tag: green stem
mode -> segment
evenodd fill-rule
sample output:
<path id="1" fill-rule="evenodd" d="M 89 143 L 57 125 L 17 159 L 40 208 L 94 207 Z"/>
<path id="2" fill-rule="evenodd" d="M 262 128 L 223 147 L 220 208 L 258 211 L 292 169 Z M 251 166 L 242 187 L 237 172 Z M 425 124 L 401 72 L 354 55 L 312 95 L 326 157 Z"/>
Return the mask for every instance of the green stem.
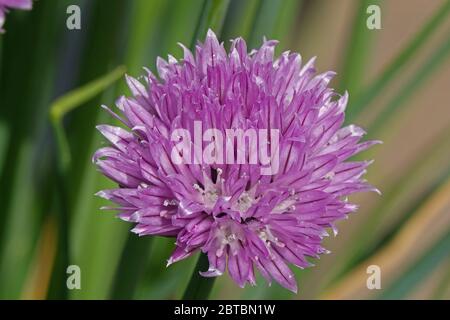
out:
<path id="1" fill-rule="evenodd" d="M 299 15 L 305 2 L 302 0 L 285 0 L 281 8 L 279 13 L 276 18 L 276 23 L 272 31 L 272 38 L 280 41 L 277 47 L 277 52 L 281 52 L 289 49 L 289 46 L 292 42 L 293 38 L 292 37 L 297 35 L 291 32 L 295 27 L 296 20 L 300 19 Z"/>
<path id="2" fill-rule="evenodd" d="M 200 275 L 200 271 L 206 271 L 209 267 L 209 263 L 208 258 L 206 254 L 201 253 L 189 283 L 183 296 L 183 300 L 198 300 L 207 299 L 212 289 L 216 277 L 210 278 L 203 277 Z"/>
<path id="3" fill-rule="evenodd" d="M 122 66 L 119 66 L 110 73 L 78 89 L 72 91 L 55 101 L 50 108 L 50 118 L 56 139 L 58 150 L 58 165 L 63 176 L 67 176 L 67 171 L 70 167 L 71 159 L 70 151 L 67 138 L 63 126 L 63 119 L 66 114 L 87 101 L 94 97 L 120 78 L 124 75 L 126 69 Z"/>

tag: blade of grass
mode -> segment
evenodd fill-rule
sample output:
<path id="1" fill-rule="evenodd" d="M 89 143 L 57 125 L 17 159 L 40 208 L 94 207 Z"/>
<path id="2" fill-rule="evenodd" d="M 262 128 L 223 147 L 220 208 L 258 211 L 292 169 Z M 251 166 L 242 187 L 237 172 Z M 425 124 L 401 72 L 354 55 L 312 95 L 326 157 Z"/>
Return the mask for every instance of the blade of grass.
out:
<path id="1" fill-rule="evenodd" d="M 136 0 L 132 2 L 131 16 L 132 18 L 130 28 L 128 32 L 128 38 L 127 51 L 125 59 L 125 63 L 130 74 L 140 73 L 142 70 L 142 66 L 148 64 L 153 61 L 157 54 L 153 44 L 158 33 L 158 29 L 164 16 L 162 13 L 166 10 L 170 9 L 171 5 L 165 0 L 154 0 L 150 2 L 147 0 Z M 124 90 L 125 86 L 124 84 L 120 88 Z"/>
<path id="2" fill-rule="evenodd" d="M 59 229 L 58 249 L 59 255 L 58 257 L 60 266 L 65 266 L 60 269 L 65 269 L 69 264 L 70 251 L 69 244 L 69 223 L 71 214 L 71 207 L 68 200 L 68 193 L 70 189 L 68 173 L 71 166 L 71 155 L 63 123 L 64 117 L 76 108 L 81 106 L 96 96 L 107 88 L 125 74 L 125 67 L 118 67 L 110 73 L 101 78 L 72 91 L 57 99 L 51 106 L 49 112 L 51 125 L 52 125 L 57 147 L 57 158 L 55 162 L 57 163 L 57 187 L 54 192 L 57 196 L 58 214 L 57 218 Z M 53 289 L 60 284 L 59 294 L 59 298 L 66 297 L 66 289 L 64 281 L 60 279 L 56 280 Z"/>
<path id="3" fill-rule="evenodd" d="M 246 1 L 232 1 L 229 8 L 223 28 L 222 34 L 224 39 L 228 40 L 234 38 L 241 37 L 248 41 L 251 33 L 254 22 L 261 0 L 248 0 Z"/>
<path id="4" fill-rule="evenodd" d="M 10 139 L 9 134 L 8 123 L 7 125 L 6 121 L 0 118 L 0 172 L 0 177 L 3 171 L 3 166 L 6 155 L 7 148 L 9 139 Z M 3 45 L 3 41 L 1 37 L 0 36 L 0 76 L 2 71 L 2 61 Z M 2 78 L 1 76 L 0 77 L 0 89 L 2 84 L 2 82 L 1 84 Z"/>
<path id="5" fill-rule="evenodd" d="M 171 7 L 167 8 L 164 21 L 169 25 L 160 27 L 165 30 L 163 43 L 157 52 L 158 55 L 162 55 L 167 52 L 170 52 L 176 56 L 180 49 L 175 47 L 177 42 L 185 43 L 190 41 L 194 45 L 196 38 L 195 34 L 202 38 L 207 29 L 211 28 L 215 30 L 220 30 L 223 22 L 223 16 L 230 1 L 201 1 L 188 2 L 179 0 L 175 5 L 176 11 Z M 136 295 L 135 290 L 146 268 L 136 268 L 136 264 L 147 266 L 148 255 L 150 252 L 149 247 L 152 237 L 139 238 L 130 234 L 118 269 L 112 294 L 113 298 L 127 299 Z M 179 283 L 171 281 L 168 286 L 168 281 L 161 282 L 160 279 L 165 278 L 166 273 L 160 274 L 159 269 L 160 263 L 154 266 L 148 266 L 148 273 L 152 274 L 145 282 L 141 284 L 138 292 L 144 297 L 148 297 L 152 292 L 145 292 L 150 288 L 162 293 L 175 286 L 181 287 Z M 159 261 L 165 261 L 174 247 L 163 244 L 168 249 L 158 254 L 158 249 L 153 254 L 153 260 Z M 192 17 L 199 16 L 199 21 L 195 29 L 191 28 L 192 24 Z M 178 273 L 172 275 L 171 279 L 179 278 L 187 269 L 180 269 Z M 210 21 L 206 23 L 204 19 Z"/>
<path id="6" fill-rule="evenodd" d="M 0 171 L 0 176 L 3 171 L 3 166 L 6 159 L 7 150 L 8 146 L 8 142 L 10 139 L 10 130 L 8 125 L 5 120 L 0 120 Z"/>
<path id="7" fill-rule="evenodd" d="M 68 113 L 84 104 L 98 95 L 122 77 L 125 75 L 125 66 L 119 66 L 108 74 L 81 87 L 72 91 L 57 99 L 50 107 L 50 120 L 54 130 L 55 136 L 57 140 L 58 151 L 60 168 L 64 176 L 66 176 L 71 165 L 71 159 L 70 150 L 65 132 L 64 133 L 63 119 Z"/>
<path id="8" fill-rule="evenodd" d="M 171 265 L 170 267 L 166 267 L 166 262 L 175 248 L 174 238 L 154 237 L 152 246 L 151 257 L 148 262 L 144 275 L 142 279 L 142 283 L 138 289 L 135 297 L 139 299 L 181 299 L 192 274 L 193 270 L 198 259 L 198 254 L 194 255 L 188 259 L 183 260 Z"/>
<path id="9" fill-rule="evenodd" d="M 377 226 L 383 217 L 392 212 L 395 205 L 395 201 L 399 198 L 399 192 L 406 196 L 420 189 L 415 180 L 420 172 L 419 168 L 425 166 L 436 157 L 430 157 L 428 158 L 420 158 L 417 165 L 412 166 L 412 174 L 408 174 L 395 186 L 393 193 L 387 193 L 384 200 L 369 217 L 371 217 L 358 234 L 360 236 L 354 238 L 359 240 L 354 242 L 355 249 L 349 251 L 352 258 L 349 260 L 345 258 L 341 259 L 343 268 L 337 267 L 334 269 L 338 277 L 345 270 L 361 257 L 362 252 L 367 252 L 369 247 L 375 243 L 376 239 L 375 235 L 380 235 L 380 233 L 373 230 L 373 226 Z M 407 100 L 418 88 L 436 69 L 450 54 L 450 38 L 433 52 L 430 58 L 426 61 L 397 94 L 388 104 L 369 127 L 370 134 L 375 136 L 388 121 L 390 116 L 404 106 Z M 441 154 L 442 146 L 447 141 L 446 137 L 448 136 L 446 132 L 441 139 L 442 143 L 438 144 L 431 154 Z M 330 276 L 331 279 L 335 279 L 336 275 Z M 410 190 L 409 193 L 404 193 L 405 190 Z M 425 154 L 429 156 L 430 152 Z"/>
<path id="10" fill-rule="evenodd" d="M 161 22 L 157 17 L 164 16 L 163 12 L 171 8 L 164 0 L 150 2 L 146 0 L 134 1 L 130 16 L 134 17 L 132 26 L 129 31 L 130 36 L 128 46 L 125 62 L 128 68 L 134 72 L 138 72 L 152 58 L 145 56 L 149 54 L 148 49 L 152 43 L 157 43 L 158 27 Z M 128 232 L 126 243 L 120 257 L 119 265 L 115 271 L 114 278 L 110 295 L 112 299 L 130 299 L 134 297 L 139 284 L 147 267 L 152 241 L 152 237 L 138 237 L 134 234 Z M 123 82 L 118 91 L 122 94 L 128 90 Z M 159 54 L 155 50 L 154 55 Z"/>
<path id="11" fill-rule="evenodd" d="M 367 0 L 359 1 L 359 6 L 352 27 L 352 31 L 348 43 L 345 55 L 345 59 L 341 73 L 341 80 L 339 84 L 340 92 L 347 90 L 354 99 L 357 97 L 360 92 L 366 72 L 369 59 L 374 38 L 376 34 L 373 30 L 369 30 L 366 25 L 367 17 L 367 9 L 370 5 L 375 4 L 379 5 L 380 1 Z"/>
<path id="12" fill-rule="evenodd" d="M 2 60 L 3 46 L 3 42 L 1 37 L 0 40 L 0 75 L 2 71 Z M 1 77 L 0 76 L 0 80 L 1 82 Z M 1 86 L 1 83 L 0 84 Z"/>
<path id="13" fill-rule="evenodd" d="M 367 280 L 366 268 L 371 265 L 376 265 L 380 267 L 382 271 L 383 282 L 385 287 L 392 283 L 404 273 L 405 269 L 417 262 L 420 256 L 432 248 L 444 235 L 448 233 L 448 227 L 450 224 L 450 217 L 448 213 L 450 203 L 448 197 L 450 190 L 450 181 L 448 178 L 444 185 L 441 187 L 424 203 L 419 208 L 395 236 L 392 240 L 372 256 L 355 267 L 341 280 L 324 292 L 323 298 L 335 299 L 362 298 L 366 298 L 376 294 L 372 290 L 368 290 L 366 286 L 366 278 Z"/>
<path id="14" fill-rule="evenodd" d="M 398 212 L 407 212 L 414 201 L 423 197 L 443 175 L 450 170 L 450 164 L 448 160 L 450 153 L 442 150 L 450 150 L 450 142 L 447 138 L 450 133 L 449 127 L 431 143 L 429 148 L 419 154 L 423 155 L 419 157 L 405 169 L 405 173 L 386 190 L 383 190 L 383 200 L 368 213 L 368 219 L 358 230 L 353 236 L 351 243 L 351 247 L 348 251 L 347 255 L 342 256 L 339 262 L 333 268 L 333 274 L 328 275 L 329 281 L 333 281 L 338 278 L 347 271 L 354 265 L 364 259 L 368 252 L 370 253 L 381 240 L 394 226 L 387 226 L 381 222 L 392 216 L 398 216 Z"/>
<path id="15" fill-rule="evenodd" d="M 58 245 L 57 224 L 53 216 L 49 215 L 43 225 L 40 237 L 38 243 L 35 257 L 33 258 L 25 286 L 24 287 L 24 291 L 21 298 L 24 299 L 42 300 L 47 298 L 50 280 L 54 265 L 57 247 Z"/>
<path id="16" fill-rule="evenodd" d="M 261 0 L 254 23 L 251 34 L 249 42 L 249 49 L 257 47 L 262 41 L 263 37 L 272 38 L 276 29 L 276 24 L 280 15 L 284 1 Z"/>
<path id="17" fill-rule="evenodd" d="M 71 264 L 76 264 L 81 268 L 82 274 L 82 286 L 81 290 L 71 290 L 70 297 L 74 299 L 105 299 L 109 297 L 117 267 L 119 263 L 121 255 L 127 239 L 128 231 L 127 225 L 117 219 L 113 218 L 112 214 L 99 213 L 99 208 L 110 204 L 94 196 L 94 190 L 111 189 L 117 187 L 114 183 L 107 181 L 93 168 L 83 173 L 83 183 L 78 195 L 79 201 L 76 202 L 74 208 L 74 219 L 70 235 L 71 241 L 71 251 L 72 255 Z M 93 153 L 100 140 L 93 142 L 93 144 L 87 148 Z"/>
<path id="18" fill-rule="evenodd" d="M 450 34 L 448 34 L 441 46 L 438 47 L 424 64 L 417 71 L 400 91 L 377 116 L 373 122 L 369 126 L 368 130 L 373 135 L 387 123 L 389 118 L 403 106 L 407 99 L 411 97 L 412 93 L 417 93 L 418 89 L 449 56 L 450 52 Z"/>
<path id="19" fill-rule="evenodd" d="M 145 266 L 149 250 L 149 246 L 151 241 L 150 237 L 138 239 L 129 234 L 127 237 L 128 238 L 118 269 L 114 271 L 116 275 L 114 282 L 113 288 L 111 293 L 113 298 L 131 298 L 134 294 L 134 289 L 138 285 L 143 269 L 137 270 L 135 265 L 130 264 L 132 260 Z M 161 14 L 165 17 L 164 22 L 173 21 L 176 23 L 170 23 L 170 27 L 161 26 L 160 29 L 164 29 L 164 39 L 162 39 L 163 45 L 159 47 L 158 51 L 154 51 L 154 53 L 160 54 L 168 47 L 173 46 L 169 39 L 172 39 L 173 45 L 178 41 L 184 42 L 187 36 L 191 36 L 189 29 L 191 28 L 186 28 L 186 24 L 189 24 L 193 15 L 195 16 L 196 5 L 188 5 L 185 1 L 179 3 L 184 6 L 186 10 L 171 10 L 173 6 L 166 6 L 167 15 Z M 145 46 L 146 43 L 158 43 L 158 39 L 151 37 L 147 38 L 139 39 L 134 38 L 133 42 L 140 42 Z M 138 65 L 145 65 L 144 61 L 127 60 L 127 64 Z M 122 94 L 126 89 L 122 86 L 118 93 Z M 151 5 L 152 3 L 142 1 L 141 5 Z M 98 178 L 92 177 L 86 180 L 92 180 Z M 99 185 L 97 189 L 105 189 Z M 133 48 L 138 50 L 139 45 Z M 134 34 L 131 29 L 130 34 Z"/>
<path id="20" fill-rule="evenodd" d="M 66 132 L 71 150 L 72 160 L 69 172 L 70 186 L 70 197 L 69 202 L 71 207 L 70 228 L 69 233 L 70 263 L 80 267 L 82 274 L 82 290 L 72 290 L 68 293 L 71 298 L 84 299 L 92 298 L 103 299 L 108 297 L 115 269 L 118 263 L 127 233 L 125 226 L 105 214 L 98 214 L 98 208 L 106 204 L 95 197 L 94 193 L 100 189 L 112 188 L 112 183 L 108 183 L 101 179 L 91 162 L 91 156 L 100 143 L 101 139 L 95 130 L 95 125 L 107 120 L 107 112 L 101 112 L 100 104 L 111 104 L 116 97 L 113 86 L 94 99 L 72 111 L 67 120 L 67 128 Z M 127 36 L 127 23 L 130 19 L 129 12 L 131 2 L 124 0 L 112 0 L 108 2 L 97 0 L 87 2 L 85 7 L 81 8 L 83 12 L 90 8 L 90 18 L 83 28 L 88 31 L 81 55 L 80 79 L 75 88 L 105 74 L 115 66 L 122 64 Z"/>
<path id="21" fill-rule="evenodd" d="M 223 25 L 230 1 L 231 0 L 205 0 L 203 6 L 201 15 L 198 21 L 195 33 L 191 43 L 191 49 L 194 49 L 197 41 L 204 38 L 208 29 L 212 29 L 220 39 L 219 35 L 221 34 Z"/>
<path id="22" fill-rule="evenodd" d="M 432 298 L 437 300 L 438 299 L 449 299 L 445 297 L 446 292 L 448 292 L 450 287 L 450 270 L 448 270 L 446 274 L 443 279 L 442 279 L 440 284 L 436 289 L 434 293 Z M 447 254 L 447 259 L 449 259 L 448 255 Z"/>
<path id="23" fill-rule="evenodd" d="M 11 30 L 2 36 L 4 43 L 2 59 L 9 62 L 3 64 L 0 94 L 2 106 L 0 113 L 0 118 L 5 121 L 10 138 L 1 175 L 0 198 L 5 217 L 0 229 L 2 236 L 0 252 L 0 297 L 18 298 L 22 290 L 39 233 L 44 214 L 38 207 L 40 187 L 36 178 L 38 159 L 45 158 L 45 149 L 41 145 L 46 123 L 45 114 L 51 97 L 55 72 L 54 62 L 57 51 L 62 28 L 58 28 L 63 18 L 56 13 L 67 3 L 62 1 L 55 4 L 45 2 L 36 4 L 34 10 L 26 13 L 23 20 L 15 20 L 11 14 L 8 20 Z"/>
<path id="24" fill-rule="evenodd" d="M 208 298 L 213 286 L 216 277 L 208 278 L 202 277 L 199 273 L 199 271 L 204 271 L 208 270 L 209 266 L 209 261 L 207 255 L 202 252 L 199 257 L 190 281 L 187 287 L 183 297 L 184 300 L 200 300 Z"/>
<path id="25" fill-rule="evenodd" d="M 356 118 L 364 108 L 367 105 L 377 97 L 391 82 L 395 77 L 416 55 L 425 44 L 436 29 L 445 22 L 447 17 L 450 12 L 450 1 L 445 1 L 445 2 L 407 45 L 386 68 L 381 74 L 359 97 L 355 102 L 350 104 L 347 113 L 347 120 L 350 122 Z"/>
<path id="26" fill-rule="evenodd" d="M 100 0 L 86 1 L 86 5 L 81 7 L 82 12 L 89 11 L 89 19 L 86 18 L 81 30 L 86 30 L 83 46 L 84 50 L 80 53 L 81 59 L 79 67 L 80 71 L 78 79 L 72 87 L 76 88 L 85 84 L 104 75 L 117 66 L 123 64 L 124 50 L 124 43 L 128 35 L 124 34 L 127 32 L 126 24 L 129 18 L 129 11 L 130 1 L 122 0 L 111 0 L 107 2 Z M 67 121 L 68 140 L 71 147 L 73 160 L 70 170 L 70 176 L 73 196 L 70 200 L 73 204 L 82 181 L 82 174 L 86 169 L 91 167 L 91 156 L 90 151 L 86 146 L 91 145 L 97 136 L 95 126 L 99 121 L 99 117 L 104 115 L 99 106 L 106 103 L 102 96 L 98 96 L 87 104 L 73 111 Z"/>
<path id="27" fill-rule="evenodd" d="M 134 234 L 128 235 L 128 237 L 122 253 L 120 261 L 115 274 L 111 295 L 111 299 L 118 299 L 122 300 L 135 298 L 137 289 L 146 269 L 151 251 L 151 246 L 154 240 L 150 237 L 140 237 Z"/>
<path id="28" fill-rule="evenodd" d="M 301 11 L 301 8 L 304 2 L 303 0 L 284 0 L 275 24 L 274 29 L 272 35 L 273 38 L 280 41 L 279 45 L 277 47 L 278 52 L 286 49 L 284 48 L 289 48 L 289 45 L 292 44 L 292 40 L 293 32 L 296 20 L 299 15 Z"/>
<path id="29" fill-rule="evenodd" d="M 164 36 L 161 40 L 162 44 L 160 48 L 157 49 L 157 54 L 165 57 L 169 53 L 177 58 L 182 57 L 182 51 L 178 45 L 179 41 L 188 45 L 192 43 L 192 39 L 195 38 L 197 32 L 201 32 L 198 24 L 203 13 L 205 5 L 211 8 L 221 3 L 214 0 L 205 1 L 203 0 L 195 0 L 191 1 L 175 0 L 173 6 L 168 6 L 167 11 L 164 15 L 165 18 L 161 28 L 164 32 Z M 200 40 L 205 34 L 200 34 Z M 153 64 L 154 60 L 149 61 L 149 63 Z"/>
<path id="30" fill-rule="evenodd" d="M 421 259 L 405 272 L 404 275 L 394 282 L 386 289 L 382 291 L 378 298 L 381 299 L 405 299 L 409 293 L 413 291 L 415 287 L 421 283 L 425 278 L 438 268 L 441 263 L 445 261 L 450 251 L 450 231 L 430 249 L 425 253 Z"/>

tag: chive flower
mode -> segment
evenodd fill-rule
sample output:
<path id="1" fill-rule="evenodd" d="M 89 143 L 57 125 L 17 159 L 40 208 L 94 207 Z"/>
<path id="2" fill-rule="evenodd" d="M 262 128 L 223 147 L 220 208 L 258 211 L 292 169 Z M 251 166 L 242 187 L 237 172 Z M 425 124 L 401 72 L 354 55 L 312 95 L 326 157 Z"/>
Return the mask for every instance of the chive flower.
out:
<path id="1" fill-rule="evenodd" d="M 176 246 L 168 261 L 169 265 L 200 251 L 208 256 L 209 269 L 201 272 L 204 277 L 220 277 L 227 269 L 231 278 L 240 286 L 255 285 L 256 269 L 270 283 L 272 279 L 293 292 L 297 292 L 297 284 L 290 265 L 303 268 L 313 265 L 307 260 L 329 252 L 321 244 L 324 237 L 337 232 L 335 223 L 358 209 L 356 205 L 349 202 L 347 196 L 356 192 L 377 190 L 361 178 L 372 161 L 348 161 L 352 157 L 380 141 L 360 141 L 366 132 L 356 125 L 343 126 L 348 94 L 339 95 L 328 86 L 335 72 L 315 73 L 314 58 L 303 64 L 298 53 L 283 52 L 278 58 L 274 56 L 276 41 L 265 39 L 260 49 L 249 51 L 243 38 L 233 39 L 228 53 L 210 29 L 204 43 L 198 43 L 194 53 L 181 44 L 185 56 L 180 61 L 169 55 L 168 60 L 156 59 L 157 77 L 148 69 L 142 78 L 125 77 L 132 96 L 119 98 L 116 103 L 119 113 L 102 106 L 121 122 L 121 126 L 99 125 L 98 129 L 109 142 L 108 146 L 100 148 L 93 156 L 93 161 L 103 174 L 117 183 L 118 188 L 100 191 L 98 195 L 117 204 L 106 208 L 117 210 L 120 218 L 135 224 L 132 231 L 141 236 L 157 235 L 176 238 Z"/>

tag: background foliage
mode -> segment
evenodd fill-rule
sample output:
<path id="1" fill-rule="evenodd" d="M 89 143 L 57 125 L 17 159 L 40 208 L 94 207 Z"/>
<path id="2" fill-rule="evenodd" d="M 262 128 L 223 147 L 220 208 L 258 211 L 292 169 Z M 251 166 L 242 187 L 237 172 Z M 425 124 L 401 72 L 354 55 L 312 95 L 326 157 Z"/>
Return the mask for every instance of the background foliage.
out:
<path id="1" fill-rule="evenodd" d="M 382 198 L 373 194 L 356 196 L 361 210 L 339 225 L 341 234 L 325 242 L 332 253 L 316 261 L 316 268 L 296 271 L 300 285 L 299 295 L 294 295 L 275 284 L 269 288 L 260 278 L 258 286 L 241 290 L 225 275 L 216 281 L 210 298 L 248 299 L 255 298 L 293 299 L 318 298 L 450 299 L 450 3 L 446 0 L 338 0 L 80 0 L 38 0 L 31 12 L 9 12 L 5 26 L 7 31 L 0 40 L 0 298 L 19 299 L 69 298 L 76 299 L 136 298 L 141 299 L 176 299 L 182 297 L 195 264 L 196 256 L 166 268 L 166 260 L 174 246 L 173 239 L 144 237 L 139 239 L 128 231 L 130 226 L 98 208 L 105 204 L 93 193 L 111 185 L 91 164 L 90 156 L 103 142 L 94 129 L 96 123 L 113 121 L 100 105 L 113 105 L 115 97 L 127 93 L 123 77 L 124 71 L 138 77 L 144 65 L 154 70 L 156 56 L 181 55 L 177 42 L 192 46 L 211 27 L 225 42 L 232 37 L 243 36 L 253 48 L 260 44 L 263 36 L 280 40 L 280 50 L 299 51 L 305 59 L 317 55 L 318 70 L 338 70 L 338 75 L 332 84 L 341 92 L 346 89 L 351 93 L 347 119 L 365 126 L 370 135 L 385 142 L 363 156 L 377 159 L 367 178 L 383 191 Z M 66 28 L 66 7 L 71 4 L 79 4 L 82 14 L 82 30 L 72 32 Z M 80 265 L 82 272 L 82 290 L 66 290 L 66 267 L 71 264 Z M 379 4 L 382 10 L 382 30 L 368 30 L 366 26 L 368 4 Z M 380 265 L 382 272 L 382 290 L 368 290 L 366 268 L 372 264 Z"/>

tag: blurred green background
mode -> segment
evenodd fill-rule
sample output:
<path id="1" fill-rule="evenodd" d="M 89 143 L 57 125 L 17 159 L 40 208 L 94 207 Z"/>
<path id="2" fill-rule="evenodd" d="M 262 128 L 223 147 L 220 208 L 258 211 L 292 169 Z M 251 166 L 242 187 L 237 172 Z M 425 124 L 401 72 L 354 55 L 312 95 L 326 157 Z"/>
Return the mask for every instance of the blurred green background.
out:
<path id="1" fill-rule="evenodd" d="M 332 84 L 339 92 L 350 91 L 347 119 L 368 129 L 368 138 L 382 139 L 384 144 L 364 153 L 363 157 L 376 159 L 366 178 L 384 193 L 381 197 L 374 194 L 357 195 L 353 200 L 360 205 L 360 211 L 339 224 L 339 236 L 327 238 L 325 246 L 333 252 L 314 262 L 317 267 L 296 271 L 300 291 L 296 296 L 275 284 L 269 287 L 260 278 L 257 287 L 238 288 L 225 274 L 215 282 L 211 299 L 450 299 L 450 2 L 442 0 L 279 0 L 38 0 L 31 12 L 11 11 L 7 16 L 4 33 L 0 37 L 0 299 L 179 299 L 183 294 L 197 259 L 193 257 L 166 268 L 166 262 L 174 245 L 174 239 L 145 237 L 139 239 L 128 231 L 132 226 L 99 209 L 105 203 L 93 195 L 98 190 L 112 186 L 93 166 L 90 159 L 94 150 L 104 143 L 93 127 L 98 123 L 112 123 L 110 116 L 100 108 L 100 104 L 113 105 L 115 98 L 128 92 L 124 84 L 123 71 L 138 77 L 145 65 L 154 71 L 156 56 L 182 56 L 177 41 L 191 46 L 196 39 L 202 39 L 210 26 L 227 45 L 230 38 L 242 35 L 253 48 L 260 44 L 263 36 L 280 40 L 279 50 L 299 51 L 305 60 L 317 55 L 318 71 L 335 70 L 339 73 Z M 366 28 L 367 7 L 375 3 L 381 7 L 381 31 Z M 68 30 L 66 8 L 75 3 L 81 8 L 81 30 Z M 375 264 L 381 267 L 381 290 L 368 290 L 366 267 Z M 67 265 L 78 265 L 81 269 L 81 290 L 67 290 Z"/>

